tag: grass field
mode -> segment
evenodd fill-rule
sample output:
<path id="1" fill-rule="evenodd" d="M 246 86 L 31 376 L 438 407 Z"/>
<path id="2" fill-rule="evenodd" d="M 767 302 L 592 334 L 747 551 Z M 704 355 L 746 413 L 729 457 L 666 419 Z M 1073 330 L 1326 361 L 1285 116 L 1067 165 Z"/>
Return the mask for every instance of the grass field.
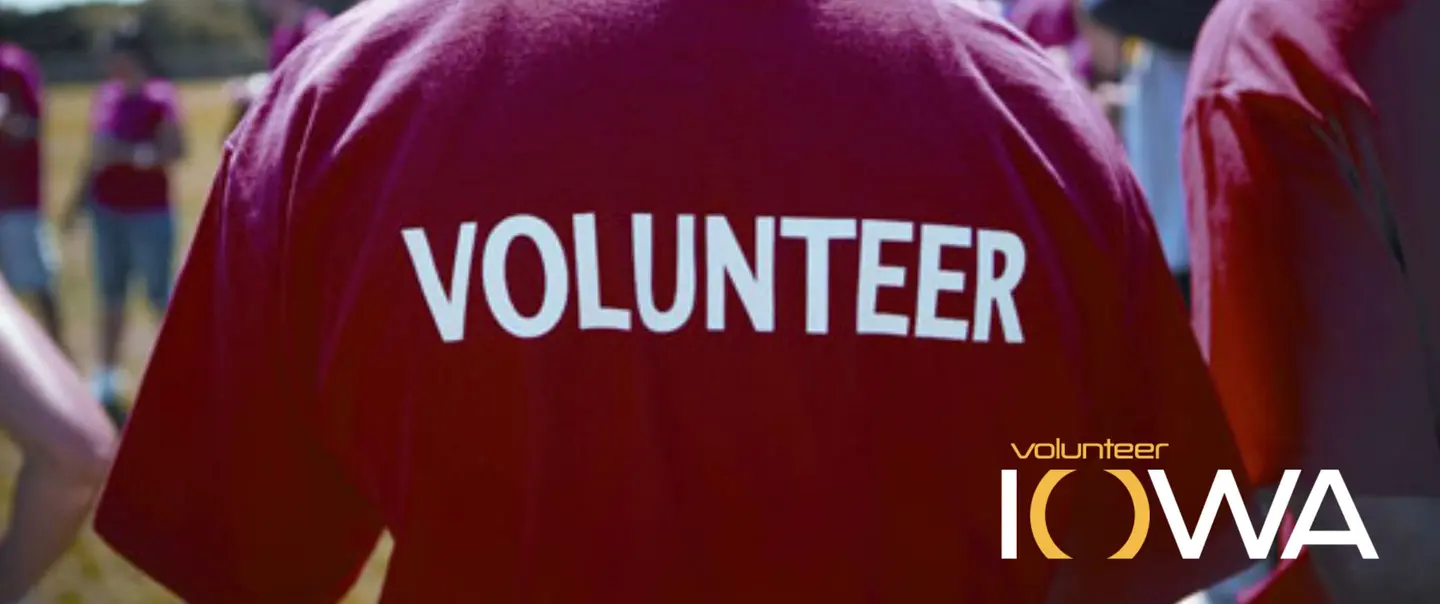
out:
<path id="1" fill-rule="evenodd" d="M 34 594 L 34 603 L 142 603 L 173 602 L 178 600 L 108 549 L 94 534 L 87 531 Z M 208 191 L 219 157 L 220 145 L 230 112 L 228 98 L 219 82 L 184 84 L 182 108 L 190 154 L 171 184 L 178 206 L 180 254 L 184 253 Z M 47 210 L 54 215 L 69 204 L 87 147 L 87 127 L 90 89 L 81 87 L 61 87 L 48 90 L 45 123 L 45 179 Z M 93 280 L 89 231 L 83 224 L 60 239 L 62 265 L 58 278 L 64 322 L 64 342 L 86 375 L 95 363 L 99 329 Z M 156 318 L 150 315 L 137 295 L 131 306 L 134 319 L 123 350 L 127 389 L 133 389 L 141 376 L 155 332 Z M 389 548 L 383 543 L 347 602 L 373 602 L 377 599 Z M 20 461 L 17 451 L 0 438 L 0 514 L 9 515 L 9 496 Z"/>

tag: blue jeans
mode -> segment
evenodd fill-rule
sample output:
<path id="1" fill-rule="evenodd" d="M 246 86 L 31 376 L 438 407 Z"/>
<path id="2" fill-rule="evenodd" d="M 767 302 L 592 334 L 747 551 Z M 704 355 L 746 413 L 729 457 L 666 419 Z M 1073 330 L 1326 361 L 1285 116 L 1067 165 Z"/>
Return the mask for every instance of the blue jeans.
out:
<path id="1" fill-rule="evenodd" d="M 99 206 L 91 206 L 94 235 L 95 263 L 99 294 L 106 309 L 118 309 L 124 306 L 130 280 L 137 276 L 144 281 L 147 300 L 157 312 L 164 312 L 170 297 L 174 259 L 175 226 L 173 213 L 170 209 L 133 212 L 122 212 Z"/>
<path id="2" fill-rule="evenodd" d="M 16 294 L 25 295 L 47 292 L 51 287 L 56 263 L 56 251 L 42 216 L 35 209 L 9 209 L 0 211 L 0 271 Z"/>

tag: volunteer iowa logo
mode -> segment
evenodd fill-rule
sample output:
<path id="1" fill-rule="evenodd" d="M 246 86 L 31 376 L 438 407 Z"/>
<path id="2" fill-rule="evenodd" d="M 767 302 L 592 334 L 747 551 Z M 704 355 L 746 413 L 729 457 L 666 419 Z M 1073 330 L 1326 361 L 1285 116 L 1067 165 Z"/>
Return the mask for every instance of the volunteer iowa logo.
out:
<path id="1" fill-rule="evenodd" d="M 1258 531 L 1251 521 L 1251 514 L 1231 470 L 1217 471 L 1194 528 L 1187 526 L 1164 470 L 1152 469 L 1145 472 L 1182 558 L 1195 560 L 1201 556 L 1222 503 L 1227 504 L 1250 559 L 1265 559 L 1272 549 L 1300 477 L 1300 470 L 1285 470 L 1273 500 Z M 1280 557 L 1293 560 L 1305 546 L 1355 546 L 1365 559 L 1379 558 L 1341 474 L 1336 470 L 1320 470 Z M 1061 460 L 1098 459 L 1159 459 L 1166 444 L 1119 444 L 1108 441 L 1104 443 L 1085 443 L 1075 446 L 1059 442 L 1031 444 L 1022 454 L 1020 446 L 1012 444 L 1018 459 Z M 1135 517 L 1127 540 L 1109 559 L 1116 560 L 1133 559 L 1145 546 L 1152 524 L 1151 500 L 1140 477 L 1129 469 L 1105 469 L 1116 480 L 1115 487 L 1127 490 Z M 1047 509 L 1052 493 L 1076 469 L 1047 469 L 1030 498 L 1028 519 L 1033 540 L 1043 556 L 1049 559 L 1071 559 L 1058 545 L 1047 524 Z M 1002 511 L 1001 559 L 1018 558 L 1019 501 L 1018 469 L 1001 470 Z M 1345 530 L 1319 530 L 1312 528 L 1327 494 L 1331 494 L 1346 524 Z"/>

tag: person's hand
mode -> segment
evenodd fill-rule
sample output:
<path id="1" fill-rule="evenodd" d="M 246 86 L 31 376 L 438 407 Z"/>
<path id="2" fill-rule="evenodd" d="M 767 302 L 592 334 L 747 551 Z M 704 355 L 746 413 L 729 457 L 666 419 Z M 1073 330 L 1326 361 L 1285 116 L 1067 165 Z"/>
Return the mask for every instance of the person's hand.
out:
<path id="1" fill-rule="evenodd" d="M 148 143 L 140 143 L 131 147 L 129 161 L 134 167 L 144 170 L 152 169 L 158 165 L 159 156 L 156 146 Z"/>
<path id="2" fill-rule="evenodd" d="M 104 167 L 119 163 L 124 163 L 130 152 L 124 144 L 106 136 L 98 136 L 93 145 L 93 162 L 96 167 Z"/>
<path id="3" fill-rule="evenodd" d="M 12 110 L 11 102 L 8 96 L 0 94 L 0 135 L 13 139 L 26 140 L 33 137 L 35 133 L 35 126 L 34 121 L 31 117 L 17 111 Z"/>
<path id="4" fill-rule="evenodd" d="M 26 140 L 33 138 L 36 132 L 35 121 L 28 116 L 21 114 L 12 112 L 0 118 L 0 132 L 12 138 Z"/>

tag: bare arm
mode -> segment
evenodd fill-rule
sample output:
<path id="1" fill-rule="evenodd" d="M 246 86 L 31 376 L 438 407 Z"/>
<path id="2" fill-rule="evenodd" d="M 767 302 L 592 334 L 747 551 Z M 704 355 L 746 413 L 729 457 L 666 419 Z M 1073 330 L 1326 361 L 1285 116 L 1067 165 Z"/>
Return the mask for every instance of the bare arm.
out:
<path id="1" fill-rule="evenodd" d="M 68 548 L 81 527 L 104 478 L 117 436 L 100 407 L 91 397 L 74 368 L 6 289 L 0 286 L 0 428 L 20 445 L 24 459 L 14 496 L 13 514 L 0 546 L 0 602 L 18 601 Z"/>
<path id="2" fill-rule="evenodd" d="M 110 165 L 132 163 L 137 145 L 121 141 L 106 134 L 96 134 L 92 140 L 90 160 L 85 165 L 89 176 L 93 177 L 95 173 Z"/>
<path id="3" fill-rule="evenodd" d="M 166 121 L 160 125 L 155 142 L 155 147 L 158 165 L 168 166 L 184 159 L 187 151 L 185 145 L 183 133 L 178 123 L 171 121 Z"/>
<path id="4" fill-rule="evenodd" d="M 92 172 L 109 165 L 118 164 L 127 164 L 144 169 L 168 166 L 182 160 L 186 152 L 183 134 L 178 124 L 172 121 L 165 121 L 158 127 L 154 139 L 140 142 L 125 142 L 103 134 L 95 136 L 93 144 Z"/>
<path id="5" fill-rule="evenodd" d="M 90 197 L 90 188 L 97 173 L 105 167 L 117 163 L 128 154 L 133 154 L 128 145 L 104 134 L 97 134 L 92 139 L 88 158 L 80 164 L 80 173 L 77 180 L 79 186 L 73 194 L 70 205 L 61 211 L 58 223 L 62 231 L 68 232 L 73 228 Z"/>

